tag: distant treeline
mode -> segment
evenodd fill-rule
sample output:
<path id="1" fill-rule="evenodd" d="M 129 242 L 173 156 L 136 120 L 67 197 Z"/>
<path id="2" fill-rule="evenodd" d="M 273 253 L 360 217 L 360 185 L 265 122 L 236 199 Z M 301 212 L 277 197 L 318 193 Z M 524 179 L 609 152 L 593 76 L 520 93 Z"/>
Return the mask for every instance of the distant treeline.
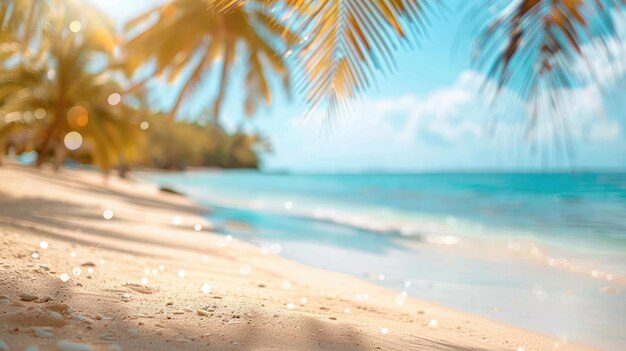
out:
<path id="1" fill-rule="evenodd" d="M 216 123 L 210 123 L 203 125 L 197 122 L 177 121 L 171 121 L 158 113 L 141 121 L 140 128 L 143 132 L 133 139 L 133 152 L 127 154 L 132 158 L 117 166 L 123 171 L 127 171 L 131 165 L 144 167 L 174 170 L 183 170 L 187 167 L 251 168 L 256 170 L 259 166 L 259 152 L 270 152 L 271 148 L 269 142 L 258 134 L 244 132 L 240 130 L 229 132 Z M 24 130 L 6 135 L 1 146 L 5 154 L 22 155 L 35 151 L 34 145 L 30 142 L 32 130 Z M 100 165 L 92 149 L 88 146 L 67 152 L 65 161 L 87 164 Z"/>
<path id="2" fill-rule="evenodd" d="M 217 124 L 211 123 L 204 125 L 194 122 L 170 121 L 160 116 L 156 116 L 148 120 L 149 126 L 142 150 L 143 155 L 139 164 L 150 167 L 175 170 L 181 170 L 187 167 L 253 168 L 259 168 L 259 151 L 271 151 L 270 143 L 258 134 L 249 134 L 240 130 L 230 133 Z"/>

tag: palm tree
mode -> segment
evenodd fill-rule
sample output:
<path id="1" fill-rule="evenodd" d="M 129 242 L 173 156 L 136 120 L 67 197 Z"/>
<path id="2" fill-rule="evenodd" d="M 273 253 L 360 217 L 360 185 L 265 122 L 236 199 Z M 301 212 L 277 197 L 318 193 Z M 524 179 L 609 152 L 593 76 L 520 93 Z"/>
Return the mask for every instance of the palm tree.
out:
<path id="1" fill-rule="evenodd" d="M 0 2 L 0 22 L 2 26 L 0 33 L 0 41 L 2 48 L 0 55 L 19 54 L 23 57 L 44 57 L 49 47 L 47 36 L 51 30 L 58 30 L 68 36 L 68 32 L 78 33 L 89 41 L 91 46 L 107 52 L 112 53 L 117 41 L 113 21 L 106 16 L 90 2 L 82 0 L 14 0 Z"/>
<path id="2" fill-rule="evenodd" d="M 22 66 L 0 72 L 0 81 L 11 82 L 14 76 L 19 76 L 20 87 L 7 87 L 7 94 L 0 94 L 0 100 L 4 102 L 0 110 L 0 115 L 4 115 L 4 121 L 0 123 L 0 137 L 10 135 L 22 135 L 23 149 L 37 150 L 39 166 L 53 155 L 56 169 L 61 166 L 67 153 L 64 143 L 70 132 L 78 132 L 82 140 L 82 147 L 74 152 L 77 156 L 87 154 L 92 163 L 99 165 L 105 171 L 122 162 L 128 162 L 138 158 L 137 148 L 141 138 L 141 131 L 136 123 L 132 122 L 129 117 L 135 112 L 121 102 L 114 106 L 109 103 L 121 89 L 120 85 L 110 77 L 108 73 L 90 73 L 80 60 L 80 48 L 75 48 L 72 52 L 62 55 L 56 73 L 66 74 L 72 79 L 63 85 L 63 77 L 50 79 L 51 69 Z M 0 90 L 5 91 L 5 84 L 0 84 Z"/>
<path id="3" fill-rule="evenodd" d="M 561 110 L 564 110 L 569 102 L 563 92 L 568 89 L 582 86 L 597 79 L 592 55 L 610 55 L 607 43 L 610 38 L 617 36 L 615 25 L 615 17 L 622 19 L 620 12 L 624 10 L 625 0 L 523 0 L 508 4 L 491 0 L 471 10 L 469 14 L 481 20 L 488 19 L 489 25 L 485 26 L 475 44 L 474 59 L 478 66 L 487 70 L 488 76 L 497 81 L 498 91 L 508 88 L 512 90 L 528 103 L 531 110 L 529 127 L 533 128 L 541 116 L 553 116 Z M 593 43 L 593 50 L 588 50 L 585 46 L 591 47 Z M 563 123 L 557 120 L 552 122 Z M 557 127 L 566 128 L 562 125 Z"/>
<path id="4" fill-rule="evenodd" d="M 360 94 L 375 83 L 376 73 L 389 74 L 396 69 L 394 54 L 398 47 L 414 45 L 425 34 L 429 16 L 436 15 L 440 10 L 431 4 L 438 1 L 424 0 L 377 0 L 365 1 L 343 0 L 314 0 L 310 1 L 288 0 L 264 0 L 263 2 L 286 27 L 302 35 L 302 40 L 287 52 L 294 60 L 297 68 L 296 83 L 308 103 L 311 112 L 317 111 L 320 107 L 326 109 L 326 117 L 341 115 Z M 242 1 L 238 3 L 254 4 L 253 0 Z M 223 5 L 234 1 L 222 1 Z"/>
<path id="5" fill-rule="evenodd" d="M 54 156 L 56 166 L 60 167 L 65 157 L 64 138 L 72 131 L 80 133 L 84 141 L 82 150 L 88 150 L 91 158 L 105 170 L 115 165 L 118 161 L 137 156 L 132 153 L 140 131 L 137 125 L 129 121 L 130 108 L 120 102 L 122 89 L 109 67 L 115 43 L 115 38 L 112 23 L 92 8 L 77 1 L 51 1 L 48 10 L 38 19 L 39 33 L 32 45 L 37 49 L 32 51 L 30 46 L 15 53 L 19 58 L 18 62 L 0 70 L 0 99 L 2 103 L 0 115 L 4 115 L 4 123 L 0 124 L 0 136 L 19 130 L 27 131 L 31 138 L 24 139 L 38 152 L 38 164 L 45 162 L 50 156 Z M 22 23 L 21 29 L 14 33 L 24 33 L 29 24 Z M 102 63 L 103 68 L 98 68 L 94 62 Z M 11 19 L 16 18 L 16 13 L 12 12 Z M 16 6 L 25 2 L 15 2 Z"/>
<path id="6" fill-rule="evenodd" d="M 195 53 L 204 51 L 211 39 L 204 44 L 200 38 L 214 38 L 216 32 L 237 30 L 228 19 L 227 14 L 247 15 L 253 13 L 263 18 L 261 32 L 270 34 L 268 41 L 285 48 L 285 56 L 294 72 L 295 87 L 303 92 L 311 112 L 325 106 L 327 117 L 341 114 L 366 89 L 375 83 L 377 73 L 387 74 L 395 70 L 395 53 L 398 47 L 413 45 L 427 31 L 430 16 L 449 11 L 441 1 L 430 0 L 173 0 L 132 22 L 130 28 L 155 16 L 161 19 L 143 33 L 144 43 L 132 55 L 140 54 L 132 67 L 146 63 L 149 58 L 157 58 L 157 72 L 175 80 L 182 67 L 188 67 Z M 486 0 L 475 4 L 470 17 L 486 28 L 476 42 L 475 60 L 498 84 L 498 91 L 508 88 L 517 93 L 532 106 L 531 127 L 539 115 L 552 115 L 553 110 L 568 103 L 559 91 L 580 83 L 580 75 L 594 77 L 592 67 L 587 66 L 584 73 L 570 71 L 569 67 L 587 58 L 582 46 L 593 39 L 603 39 L 615 34 L 613 13 L 624 8 L 625 0 L 523 0 L 512 2 L 497 0 Z M 200 60 L 192 76 L 180 95 L 174 110 L 202 78 L 203 60 Z M 224 73 L 218 87 L 217 107 L 226 89 L 227 77 Z M 298 33 L 301 38 L 294 38 L 292 33 Z M 157 49 L 151 51 L 150 45 L 155 45 Z M 257 25 L 250 30 L 260 30 Z"/>
<path id="7" fill-rule="evenodd" d="M 212 104 L 212 118 L 217 119 L 220 115 L 229 81 L 232 77 L 237 61 L 242 60 L 242 67 L 247 67 L 244 80 L 245 88 L 245 110 L 247 114 L 252 115 L 261 103 L 270 104 L 272 99 L 269 75 L 273 72 L 278 76 L 283 88 L 288 89 L 289 85 L 288 69 L 282 55 L 284 48 L 296 42 L 296 36 L 273 19 L 267 12 L 265 7 L 253 6 L 248 7 L 236 6 L 220 12 L 215 5 L 217 1 L 197 0 L 173 0 L 166 4 L 159 6 L 132 20 L 125 26 L 131 37 L 125 45 L 125 60 L 127 72 L 130 76 L 153 61 L 156 76 L 164 76 L 170 83 L 178 79 L 183 72 L 190 71 L 190 76 L 186 79 L 170 114 L 171 119 L 178 112 L 183 102 L 193 94 L 199 84 L 206 80 L 217 65 L 221 66 L 218 73 L 218 92 Z M 280 43 L 273 42 L 279 35 L 281 39 Z M 157 21 L 152 23 L 156 16 Z"/>

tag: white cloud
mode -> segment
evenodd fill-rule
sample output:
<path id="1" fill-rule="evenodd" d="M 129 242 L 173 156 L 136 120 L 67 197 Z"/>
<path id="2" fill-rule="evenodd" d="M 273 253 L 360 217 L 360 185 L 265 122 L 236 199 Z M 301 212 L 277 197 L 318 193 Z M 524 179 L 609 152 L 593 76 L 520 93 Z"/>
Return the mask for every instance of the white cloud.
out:
<path id="1" fill-rule="evenodd" d="M 564 89 L 558 92 L 568 104 L 558 111 L 543 111 L 542 118 L 527 136 L 523 134 L 528 125 L 526 105 L 514 92 L 504 89 L 501 93 L 497 104 L 493 105 L 490 96 L 496 89 L 495 83 L 477 72 L 469 70 L 462 73 L 453 84 L 437 89 L 427 95 L 407 94 L 396 97 L 365 99 L 364 103 L 355 107 L 350 116 L 343 118 L 329 138 L 345 140 L 346 144 L 363 145 L 384 140 L 405 145 L 414 144 L 418 141 L 454 143 L 462 140 L 487 138 L 492 137 L 485 131 L 491 116 L 496 115 L 497 126 L 495 136 L 506 139 L 528 137 L 531 141 L 549 143 L 551 139 L 566 134 L 572 139 L 609 140 L 619 138 L 621 131 L 618 123 L 606 119 L 604 115 L 602 94 L 599 88 L 593 85 L 574 89 Z M 294 120 L 293 127 L 303 126 L 307 129 L 319 130 L 320 120 L 314 116 L 312 121 Z"/>
<path id="2" fill-rule="evenodd" d="M 587 58 L 579 61 L 575 66 L 575 71 L 587 79 L 589 85 L 611 86 L 626 75 L 626 22 L 624 19 L 626 12 L 621 12 L 617 10 L 613 10 L 612 18 L 614 19 L 615 29 L 614 35 L 602 38 L 597 38 L 582 46 L 582 51 Z M 590 66 L 592 70 L 591 75 L 588 73 Z"/>
<path id="3" fill-rule="evenodd" d="M 621 126 L 617 122 L 613 121 L 602 121 L 599 123 L 593 124 L 589 130 L 588 139 L 592 141 L 599 141 L 604 142 L 616 140 L 618 139 L 621 133 Z"/>
<path id="4" fill-rule="evenodd" d="M 526 104 L 512 91 L 505 89 L 500 93 L 499 103 L 493 105 L 489 94 L 495 92 L 496 84 L 476 71 L 464 71 L 452 84 L 438 88 L 427 94 L 410 93 L 395 97 L 365 98 L 363 103 L 354 106 L 350 115 L 333 120 L 334 129 L 320 138 L 320 130 L 324 130 L 324 123 L 319 115 L 312 116 L 308 119 L 292 119 L 289 123 L 289 132 L 273 133 L 277 153 L 283 155 L 281 162 L 273 164 L 278 167 L 306 160 L 308 167 L 320 169 L 331 167 L 341 169 L 348 167 L 362 169 L 373 167 L 384 169 L 397 169 L 404 166 L 413 169 L 425 167 L 430 169 L 456 167 L 492 167 L 496 164 L 518 164 L 520 155 L 518 151 L 523 149 L 532 150 L 534 146 L 554 147 L 555 139 L 565 134 L 574 142 L 589 142 L 598 147 L 619 139 L 622 135 L 622 128 L 619 121 L 608 119 L 604 112 L 602 91 L 594 85 L 573 89 L 564 89 L 558 92 L 569 103 L 557 114 L 544 113 L 534 129 L 526 133 L 528 126 Z M 495 113 L 497 124 L 489 125 Z M 536 157 L 527 155 L 529 163 Z M 515 157 L 511 158 L 513 150 L 518 150 Z"/>

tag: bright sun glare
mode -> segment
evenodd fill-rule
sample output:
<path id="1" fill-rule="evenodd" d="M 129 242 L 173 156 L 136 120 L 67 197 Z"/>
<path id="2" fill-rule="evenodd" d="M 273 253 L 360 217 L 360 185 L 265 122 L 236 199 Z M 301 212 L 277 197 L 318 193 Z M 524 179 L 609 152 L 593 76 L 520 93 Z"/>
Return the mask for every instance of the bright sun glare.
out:
<path id="1" fill-rule="evenodd" d="M 163 2 L 163 0 L 137 0 L 133 1 L 123 0 L 89 0 L 116 20 L 127 20 L 133 16 L 147 10 L 153 6 Z"/>

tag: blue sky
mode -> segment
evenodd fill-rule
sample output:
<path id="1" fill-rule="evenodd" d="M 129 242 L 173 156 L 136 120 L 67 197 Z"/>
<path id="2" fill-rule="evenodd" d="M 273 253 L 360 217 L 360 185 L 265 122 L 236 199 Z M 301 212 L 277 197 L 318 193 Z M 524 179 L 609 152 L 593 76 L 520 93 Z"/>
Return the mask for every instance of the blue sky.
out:
<path id="1" fill-rule="evenodd" d="M 318 118 L 303 119 L 307 107 L 296 98 L 289 101 L 279 94 L 270 108 L 261 110 L 253 119 L 245 119 L 240 107 L 242 85 L 232 84 L 229 89 L 223 119 L 228 128 L 240 126 L 250 130 L 258 130 L 271 138 L 275 152 L 264 156 L 264 168 L 270 170 L 315 171 L 426 171 L 449 170 L 525 170 L 566 168 L 583 169 L 595 168 L 612 169 L 626 169 L 626 74 L 626 52 L 616 44 L 618 61 L 609 63 L 615 67 L 607 69 L 608 64 L 601 56 L 596 59 L 598 69 L 611 84 L 601 87 L 592 84 L 570 91 L 574 102 L 565 117 L 568 122 L 573 155 L 567 158 L 552 145 L 562 139 L 548 131 L 526 135 L 522 103 L 509 98 L 506 105 L 492 109 L 488 108 L 489 98 L 477 90 L 485 77 L 471 66 L 469 51 L 474 26 L 455 11 L 456 5 L 450 5 L 452 10 L 442 19 L 434 18 L 429 37 L 422 40 L 420 49 L 398 51 L 398 71 L 387 77 L 379 77 L 377 89 L 368 91 L 362 102 L 354 105 L 352 113 L 334 120 L 332 129 Z M 121 22 L 153 5 L 155 1 L 93 0 Z M 209 81 L 181 112 L 192 115 L 213 100 L 214 89 Z M 171 92 L 178 88 L 153 83 L 157 102 L 167 109 L 176 97 Z M 494 114 L 500 116 L 496 131 L 487 128 Z M 626 26 L 622 24 L 622 39 L 626 37 Z"/>

